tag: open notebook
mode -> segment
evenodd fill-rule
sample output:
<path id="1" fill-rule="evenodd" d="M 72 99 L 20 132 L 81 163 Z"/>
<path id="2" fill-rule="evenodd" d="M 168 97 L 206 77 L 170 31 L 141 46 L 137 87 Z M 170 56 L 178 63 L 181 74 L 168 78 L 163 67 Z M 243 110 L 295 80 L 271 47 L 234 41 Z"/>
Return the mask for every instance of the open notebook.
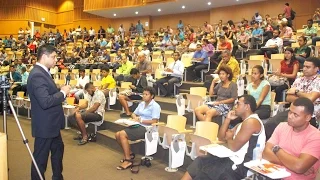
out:
<path id="1" fill-rule="evenodd" d="M 286 170 L 285 168 L 279 165 L 271 163 L 269 161 L 262 159 L 261 161 L 259 160 L 254 160 L 244 163 L 244 166 L 254 171 L 259 173 L 272 179 L 280 179 L 285 178 L 291 176 L 291 173 L 287 171 Z"/>
<path id="2" fill-rule="evenodd" d="M 200 150 L 202 150 L 211 154 L 218 157 L 223 158 L 227 157 L 231 157 L 235 155 L 235 152 L 232 151 L 226 147 L 222 145 L 218 144 L 209 144 L 211 145 L 200 146 Z"/>

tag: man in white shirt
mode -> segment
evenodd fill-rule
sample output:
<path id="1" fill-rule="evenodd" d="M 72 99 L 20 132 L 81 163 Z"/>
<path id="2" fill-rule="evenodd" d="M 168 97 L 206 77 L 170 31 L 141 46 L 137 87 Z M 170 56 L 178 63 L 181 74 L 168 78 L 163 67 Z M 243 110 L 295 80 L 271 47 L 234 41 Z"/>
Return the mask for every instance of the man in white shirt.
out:
<path id="1" fill-rule="evenodd" d="M 279 53 L 279 49 L 283 47 L 283 41 L 279 36 L 279 30 L 274 30 L 273 33 L 273 38 L 268 40 L 265 45 L 265 46 L 260 49 L 260 53 L 258 54 L 265 55 L 270 59 L 271 58 L 271 54 L 275 54 Z"/>
<path id="2" fill-rule="evenodd" d="M 168 65 L 164 72 L 167 76 L 156 81 L 156 84 L 163 96 L 172 97 L 173 90 L 174 88 L 173 87 L 175 83 L 181 82 L 184 71 L 184 65 L 181 61 L 180 58 L 180 54 L 179 52 L 175 52 L 173 55 L 174 62 Z"/>
<path id="3" fill-rule="evenodd" d="M 95 36 L 95 30 L 91 27 L 89 30 L 90 41 L 91 40 L 93 40 Z"/>
<path id="4" fill-rule="evenodd" d="M 125 34 L 125 30 L 122 24 L 121 23 L 119 29 L 118 27 L 118 32 L 121 37 L 122 41 L 124 38 Z"/>
<path id="5" fill-rule="evenodd" d="M 150 52 L 146 45 L 144 45 L 143 48 L 144 49 L 140 51 L 145 54 L 147 60 L 150 60 Z"/>
<path id="6" fill-rule="evenodd" d="M 79 69 L 79 76 L 76 87 L 75 91 L 72 92 L 75 92 L 75 97 L 78 101 L 84 94 L 83 89 L 87 83 L 91 82 L 90 81 L 89 77 L 85 75 L 85 70 L 83 69 Z"/>
<path id="7" fill-rule="evenodd" d="M 255 14 L 255 21 L 258 22 L 259 22 L 260 26 L 262 22 L 262 18 L 261 15 L 257 12 Z"/>
<path id="8" fill-rule="evenodd" d="M 18 40 L 20 40 L 24 38 L 24 31 L 21 27 L 18 32 Z"/>

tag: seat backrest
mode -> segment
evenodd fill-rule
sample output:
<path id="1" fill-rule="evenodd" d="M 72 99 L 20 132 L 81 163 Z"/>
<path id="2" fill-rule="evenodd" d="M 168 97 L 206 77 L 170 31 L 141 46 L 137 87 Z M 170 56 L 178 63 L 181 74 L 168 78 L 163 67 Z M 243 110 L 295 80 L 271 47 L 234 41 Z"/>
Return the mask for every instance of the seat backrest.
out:
<path id="1" fill-rule="evenodd" d="M 283 60 L 284 58 L 284 54 L 271 54 L 271 59 Z"/>
<path id="2" fill-rule="evenodd" d="M 64 73 L 60 73 L 60 77 L 59 75 L 60 79 L 65 79 L 66 78 L 66 74 Z"/>
<path id="3" fill-rule="evenodd" d="M 97 74 L 92 72 L 91 75 L 91 81 L 95 81 L 98 80 Z"/>
<path id="4" fill-rule="evenodd" d="M 264 55 L 251 55 L 249 58 L 249 60 L 253 61 L 258 60 L 256 61 L 260 61 L 264 60 Z"/>
<path id="5" fill-rule="evenodd" d="M 296 48 L 300 46 L 299 45 L 298 43 L 292 43 L 291 46 L 292 48 Z"/>
<path id="6" fill-rule="evenodd" d="M 86 103 L 88 101 L 85 99 L 79 99 L 79 101 L 78 105 L 80 106 Z"/>
<path id="7" fill-rule="evenodd" d="M 69 84 L 73 89 L 77 84 L 77 80 L 73 79 L 71 79 L 69 83 Z"/>
<path id="8" fill-rule="evenodd" d="M 218 132 L 219 128 L 219 125 L 217 123 L 211 122 L 202 121 L 198 121 L 196 124 L 196 128 L 195 133 L 197 135 L 208 139 L 212 142 L 216 141 L 217 139 Z"/>
<path id="9" fill-rule="evenodd" d="M 94 69 L 93 68 L 92 73 L 94 73 L 98 75 L 100 74 L 101 70 L 102 69 Z"/>
<path id="10" fill-rule="evenodd" d="M 162 62 L 163 64 L 163 62 L 162 58 L 155 58 L 151 60 L 153 61 L 151 62 L 157 62 L 161 64 Z"/>
<path id="11" fill-rule="evenodd" d="M 270 104 L 271 108 L 271 111 L 272 109 L 271 114 L 274 108 L 275 102 L 276 93 L 272 91 L 271 92 L 271 106 Z"/>
<path id="12" fill-rule="evenodd" d="M 185 96 L 187 96 L 187 100 L 190 102 L 189 106 L 190 104 L 189 109 L 190 109 L 194 110 L 195 108 L 202 104 L 204 100 L 202 99 L 204 98 L 198 95 L 188 94 Z"/>
<path id="13" fill-rule="evenodd" d="M 160 69 L 156 69 L 155 72 L 155 79 L 157 79 L 155 80 L 160 79 L 164 77 L 162 74 L 162 71 L 164 71 Z"/>
<path id="14" fill-rule="evenodd" d="M 182 131 L 185 130 L 186 122 L 187 121 L 186 117 L 178 115 L 168 115 L 167 120 L 166 128 L 167 127 L 168 127 L 178 131 Z"/>
<path id="15" fill-rule="evenodd" d="M 101 81 L 97 80 L 95 81 L 93 81 L 93 86 L 98 87 L 102 86 L 101 85 Z"/>
<path id="16" fill-rule="evenodd" d="M 90 74 L 90 69 L 85 69 L 85 74 L 88 75 Z"/>
<path id="17" fill-rule="evenodd" d="M 129 85 L 132 85 L 132 82 L 122 82 L 121 84 L 121 88 L 127 89 L 130 88 Z"/>
<path id="18" fill-rule="evenodd" d="M 248 63 L 248 71 L 252 69 L 254 66 L 258 65 L 262 65 L 263 61 L 264 60 L 249 60 L 247 61 Z"/>
<path id="19" fill-rule="evenodd" d="M 191 63 L 192 59 L 192 55 L 188 54 L 183 54 L 181 57 L 181 61 L 184 65 L 184 67 L 188 67 L 192 65 L 192 61 Z"/>
<path id="20" fill-rule="evenodd" d="M 281 63 L 280 62 L 284 59 L 280 60 L 282 59 L 271 59 L 269 60 L 270 66 L 270 67 L 273 72 L 278 71 L 280 72 L 281 68 Z"/>
<path id="21" fill-rule="evenodd" d="M 153 75 L 155 72 L 157 68 L 158 70 L 161 63 L 159 62 L 157 62 L 151 61 L 151 66 Z"/>
<path id="22" fill-rule="evenodd" d="M 62 69 L 61 72 L 63 74 L 68 74 L 69 70 L 70 69 Z"/>
<path id="23" fill-rule="evenodd" d="M 174 62 L 174 59 L 171 57 L 170 57 L 166 59 L 166 66 L 167 66 Z"/>
<path id="24" fill-rule="evenodd" d="M 317 47 L 320 47 L 320 41 L 317 41 L 316 44 Z"/>
<path id="25" fill-rule="evenodd" d="M 200 95 L 198 96 L 205 97 L 206 95 L 207 89 L 204 87 L 191 87 L 190 90 L 190 94 L 195 95 Z"/>
<path id="26" fill-rule="evenodd" d="M 72 69 L 72 71 L 71 72 L 75 74 L 79 74 L 79 69 Z"/>

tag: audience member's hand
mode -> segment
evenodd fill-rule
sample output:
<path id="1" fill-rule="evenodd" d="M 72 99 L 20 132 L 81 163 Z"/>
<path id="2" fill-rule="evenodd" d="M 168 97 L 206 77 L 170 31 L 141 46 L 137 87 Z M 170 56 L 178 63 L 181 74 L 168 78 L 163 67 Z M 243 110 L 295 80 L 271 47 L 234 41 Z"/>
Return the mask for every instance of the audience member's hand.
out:
<path id="1" fill-rule="evenodd" d="M 236 116 L 235 111 L 231 110 L 233 111 L 231 111 L 227 114 L 227 118 L 231 120 L 233 120 L 237 118 L 239 116 Z"/>
<path id="2" fill-rule="evenodd" d="M 290 88 L 287 92 L 287 94 L 292 95 L 294 95 L 295 94 L 296 88 Z"/>
<path id="3" fill-rule="evenodd" d="M 61 89 L 66 95 L 68 95 L 71 89 L 71 86 L 67 85 L 66 86 L 62 86 Z"/>
<path id="4" fill-rule="evenodd" d="M 131 89 L 135 89 L 135 86 L 134 85 L 130 85 L 129 86 Z"/>

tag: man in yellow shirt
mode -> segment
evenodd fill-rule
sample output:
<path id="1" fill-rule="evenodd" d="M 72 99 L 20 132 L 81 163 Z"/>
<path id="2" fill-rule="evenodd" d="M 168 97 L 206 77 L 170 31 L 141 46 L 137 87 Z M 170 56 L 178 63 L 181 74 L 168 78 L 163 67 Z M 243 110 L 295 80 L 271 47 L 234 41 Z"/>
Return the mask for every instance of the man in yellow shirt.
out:
<path id="1" fill-rule="evenodd" d="M 221 65 L 223 64 L 226 65 L 231 68 L 233 74 L 233 78 L 232 81 L 235 82 L 236 82 L 238 77 L 240 73 L 240 67 L 238 62 L 235 58 L 231 57 L 231 51 L 227 50 L 224 50 L 221 55 L 222 59 L 218 65 L 218 66 L 215 72 L 216 73 Z M 206 87 L 208 91 L 209 91 L 211 83 L 212 83 L 212 79 L 211 79 L 204 82 L 204 87 Z"/>
<path id="2" fill-rule="evenodd" d="M 102 92 L 106 95 L 104 96 L 108 96 L 109 92 L 109 90 L 115 88 L 116 86 L 116 82 L 112 76 L 112 75 L 108 73 L 110 72 L 108 67 L 103 67 L 101 70 L 102 81 L 101 82 L 101 87 L 98 89 L 102 90 Z"/>

